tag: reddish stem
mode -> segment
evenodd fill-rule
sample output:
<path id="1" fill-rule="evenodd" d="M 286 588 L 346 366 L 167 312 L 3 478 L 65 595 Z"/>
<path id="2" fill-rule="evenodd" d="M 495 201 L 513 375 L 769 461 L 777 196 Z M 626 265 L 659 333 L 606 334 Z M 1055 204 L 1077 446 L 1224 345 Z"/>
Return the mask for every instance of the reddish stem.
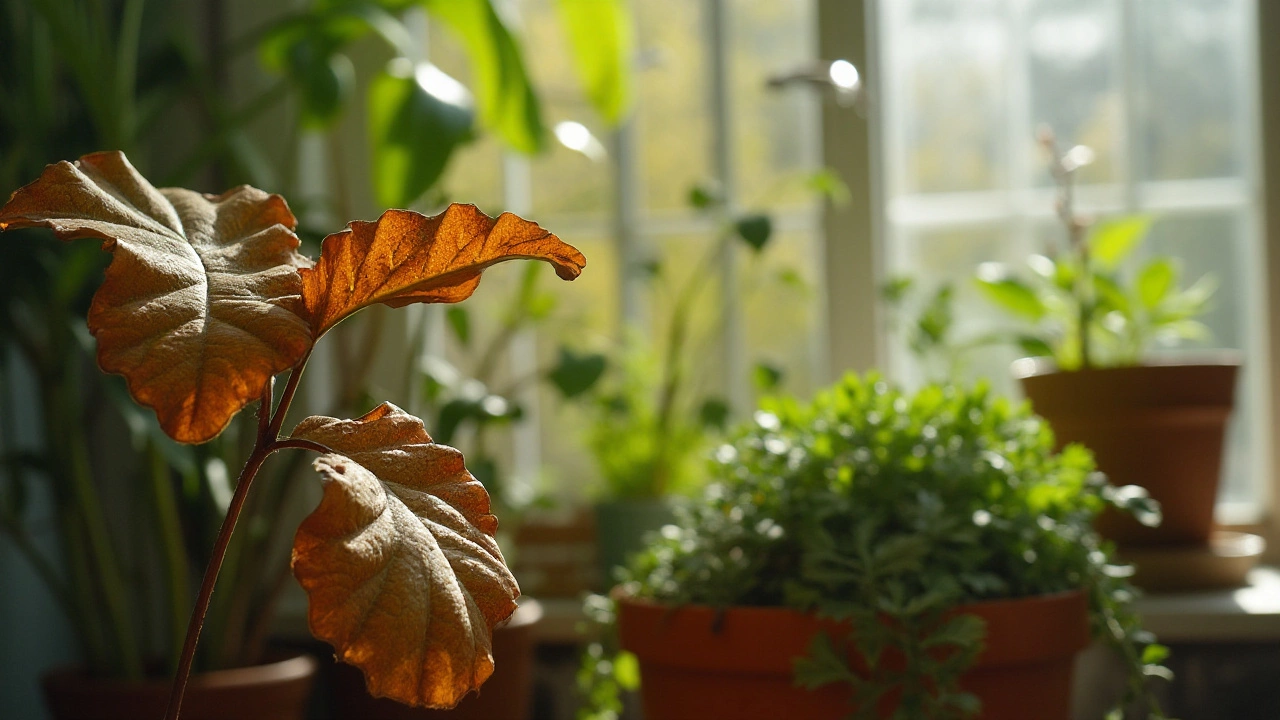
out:
<path id="1" fill-rule="evenodd" d="M 266 418 L 270 410 L 274 377 L 264 389 L 259 415 L 258 432 L 254 447 L 241 473 L 211 553 L 187 630 L 177 671 L 172 686 L 165 720 L 178 720 L 195 653 L 216 582 L 232 535 L 248 495 L 253 480 L 266 458 L 275 451 L 287 447 L 329 450 L 318 444 L 303 445 L 306 441 L 295 440 L 277 441 L 280 428 L 295 394 L 308 356 L 304 356 L 291 371 L 280 401 L 268 422 Z"/>

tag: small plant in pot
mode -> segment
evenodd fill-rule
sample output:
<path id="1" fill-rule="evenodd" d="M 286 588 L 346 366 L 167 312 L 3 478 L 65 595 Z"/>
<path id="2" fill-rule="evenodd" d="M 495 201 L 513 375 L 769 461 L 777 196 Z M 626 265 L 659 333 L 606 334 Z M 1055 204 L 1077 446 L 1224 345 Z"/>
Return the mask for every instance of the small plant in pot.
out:
<path id="1" fill-rule="evenodd" d="M 630 565 L 630 579 L 614 590 L 621 647 L 638 656 L 644 710 L 650 720 L 692 717 L 777 718 L 983 718 L 987 720 L 1068 719 L 1074 656 L 1095 637 L 1116 647 L 1129 672 L 1127 706 L 1139 700 L 1144 716 L 1161 716 L 1156 702 L 1146 694 L 1146 677 L 1166 673 L 1158 664 L 1164 653 L 1139 626 L 1126 567 L 1111 564 L 1110 549 L 1092 527 L 1096 514 L 1124 496 L 1096 472 L 1088 450 L 1073 444 L 1055 455 L 1050 428 L 1026 409 L 994 396 L 984 387 L 928 386 L 912 396 L 874 376 L 846 378 L 805 406 L 789 398 L 766 401 L 752 424 L 716 452 L 712 485 Z"/>
<path id="2" fill-rule="evenodd" d="M 340 322 L 370 305 L 463 301 L 475 290 L 485 267 L 511 259 L 544 259 L 565 279 L 575 279 L 586 263 L 581 254 L 535 224 L 507 213 L 492 219 L 470 205 L 453 205 L 435 218 L 404 210 L 388 210 L 375 222 L 354 222 L 324 240 L 318 261 L 299 254 L 294 218 L 283 198 L 245 185 L 215 196 L 178 188 L 155 188 L 118 152 L 102 152 L 48 166 L 38 180 L 16 191 L 0 211 L 0 230 L 48 226 L 60 239 L 95 238 L 113 257 L 87 314 L 101 369 L 124 376 L 133 400 L 154 410 L 161 430 L 178 442 L 197 445 L 214 439 L 246 405 L 258 403 L 256 433 L 210 555 L 178 661 L 166 718 L 178 718 L 203 623 L 226 552 L 255 477 L 268 457 L 281 450 L 315 452 L 324 497 L 297 529 L 292 550 L 293 572 L 309 597 L 309 624 L 314 635 L 332 644 L 339 659 L 362 668 L 371 694 L 418 706 L 450 708 L 492 674 L 491 629 L 513 613 L 519 592 L 494 539 L 497 524 L 486 491 L 465 468 L 461 452 L 433 442 L 422 421 L 385 402 L 358 419 L 308 417 L 283 436 L 283 425 L 314 344 Z M 277 393 L 274 376 L 287 371 L 287 380 Z M 132 716 L 159 714 L 150 707 Z"/>
<path id="3" fill-rule="evenodd" d="M 1012 334 L 1029 357 L 1013 366 L 1036 412 L 1048 419 L 1060 443 L 1081 442 L 1094 452 L 1100 469 L 1117 484 L 1140 486 L 1162 505 L 1164 521 L 1156 528 L 1130 518 L 1108 512 L 1101 520 L 1103 533 L 1123 547 L 1158 545 L 1205 547 L 1210 541 L 1227 422 L 1232 412 L 1239 357 L 1235 352 L 1219 352 L 1202 356 L 1149 357 L 1151 350 L 1209 337 L 1207 329 L 1196 319 L 1206 311 L 1215 286 L 1211 277 L 1180 288 L 1180 266 L 1175 258 L 1153 257 L 1129 274 L 1124 265 L 1144 239 L 1152 221 L 1143 217 L 1113 219 L 1093 225 L 1076 211 L 1073 184 L 1076 171 L 1090 161 L 1092 152 L 1080 145 L 1059 156 L 1051 134 L 1045 131 L 1041 139 L 1053 157 L 1052 170 L 1059 187 L 1057 211 L 1066 232 L 1066 242 L 1028 259 L 1029 272 L 1019 275 L 996 263 L 980 266 L 976 283 L 986 296 L 1020 322 Z"/>

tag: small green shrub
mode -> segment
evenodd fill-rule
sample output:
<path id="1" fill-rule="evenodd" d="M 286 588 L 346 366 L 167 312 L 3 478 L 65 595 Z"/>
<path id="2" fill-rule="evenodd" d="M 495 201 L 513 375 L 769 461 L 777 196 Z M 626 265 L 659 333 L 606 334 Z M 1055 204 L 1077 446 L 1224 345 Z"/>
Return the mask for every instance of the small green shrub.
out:
<path id="1" fill-rule="evenodd" d="M 957 679 L 977 657 L 985 630 L 975 616 L 943 617 L 946 610 L 961 604 L 1082 589 L 1089 594 L 1093 632 L 1116 647 L 1130 666 L 1129 700 L 1143 693 L 1145 675 L 1166 673 L 1156 665 L 1163 652 L 1141 628 L 1130 604 L 1136 593 L 1127 581 L 1131 568 L 1112 564 L 1110 549 L 1091 527 L 1095 516 L 1108 505 L 1122 506 L 1149 522 L 1158 522 L 1158 510 L 1137 492 L 1109 487 L 1086 449 L 1074 445 L 1055 455 L 1050 428 L 1025 407 L 994 396 L 984 387 L 928 386 L 912 396 L 874 376 L 848 377 L 807 406 L 788 398 L 767 401 L 750 426 L 717 451 L 712 483 L 701 502 L 681 508 L 679 525 L 668 526 L 631 565 L 627 593 L 672 604 L 784 606 L 850 621 L 850 640 L 870 671 L 855 674 L 836 650 L 845 639 L 820 636 L 796 666 L 797 681 L 811 688 L 838 681 L 851 683 L 862 716 L 873 717 L 874 698 L 895 687 L 902 688 L 901 717 L 964 718 L 976 713 L 977 699 L 958 690 Z M 904 667 L 891 668 L 878 661 L 886 647 L 898 647 L 908 659 Z M 953 649 L 942 653 L 924 652 L 929 647 Z"/>

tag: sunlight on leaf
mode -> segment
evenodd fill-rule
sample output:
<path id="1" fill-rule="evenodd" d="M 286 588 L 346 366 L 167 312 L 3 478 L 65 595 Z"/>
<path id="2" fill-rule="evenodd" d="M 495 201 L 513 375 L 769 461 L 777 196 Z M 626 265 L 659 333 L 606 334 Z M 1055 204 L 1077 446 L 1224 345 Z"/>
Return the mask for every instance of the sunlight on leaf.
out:
<path id="1" fill-rule="evenodd" d="M 311 263 L 296 251 L 295 219 L 282 198 L 244 185 L 214 197 L 176 188 L 156 189 L 132 167 L 121 152 L 102 152 L 48 166 L 39 180 L 17 191 L 0 213 L 0 229 L 49 226 L 60 239 L 98 238 L 114 257 L 88 312 L 88 326 L 98 343 L 98 363 L 104 371 L 124 375 L 134 400 L 155 410 L 163 431 L 179 442 L 200 443 L 215 437 L 244 405 L 258 397 L 270 377 L 296 364 L 311 348 L 311 336 L 301 298 L 302 286 L 297 270 Z"/>
<path id="2" fill-rule="evenodd" d="M 491 630 L 514 612 L 519 590 L 493 537 L 497 527 L 487 492 L 465 468 L 460 451 L 433 443 L 419 420 L 387 402 L 355 421 L 311 416 L 298 425 L 293 436 L 322 444 L 335 451 L 315 461 L 325 488 L 319 506 L 299 527 L 294 543 L 292 563 L 295 575 L 309 596 L 309 623 L 313 635 L 333 645 L 338 659 L 362 668 L 371 694 L 416 706 L 449 708 L 485 681 L 493 671 Z"/>
<path id="3" fill-rule="evenodd" d="M 1101 222 L 1093 228 L 1089 238 L 1090 248 L 1090 257 L 1102 268 L 1107 270 L 1114 269 L 1128 257 L 1146 235 L 1152 223 L 1152 218 L 1144 216 L 1115 218 Z"/>
<path id="4" fill-rule="evenodd" d="M 552 263 L 561 279 L 576 279 L 587 262 L 580 252 L 534 223 L 505 212 L 495 220 L 471 205 L 453 204 L 442 214 L 430 217 L 407 210 L 387 210 L 377 222 L 357 221 L 324 240 L 320 259 L 313 269 L 302 269 L 303 293 L 316 338 L 358 309 L 378 302 L 395 308 L 414 303 L 458 302 L 469 297 L 479 283 L 481 272 L 490 265 L 511 259 L 539 259 Z"/>
<path id="5" fill-rule="evenodd" d="M 622 120 L 629 108 L 631 100 L 631 68 L 634 52 L 633 25 L 627 5 L 621 0 L 558 0 L 557 4 L 575 61 L 575 69 L 582 81 L 588 99 L 606 122 L 614 124 Z"/>
<path id="6" fill-rule="evenodd" d="M 545 142 L 540 107 L 529 78 L 518 42 L 490 0 L 424 0 L 424 5 L 433 20 L 438 20 L 457 34 L 466 48 L 483 123 L 500 135 L 505 142 L 520 152 L 533 153 L 541 150 Z"/>

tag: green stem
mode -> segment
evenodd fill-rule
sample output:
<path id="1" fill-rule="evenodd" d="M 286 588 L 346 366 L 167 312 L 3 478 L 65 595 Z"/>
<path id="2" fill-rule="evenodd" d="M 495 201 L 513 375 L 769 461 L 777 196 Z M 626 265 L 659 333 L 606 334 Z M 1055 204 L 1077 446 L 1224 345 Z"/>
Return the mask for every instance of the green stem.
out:
<path id="1" fill-rule="evenodd" d="M 149 478 L 165 574 L 170 630 L 169 641 L 172 645 L 168 654 L 168 670 L 176 669 L 185 627 L 186 612 L 191 605 L 191 595 L 188 583 L 188 571 L 186 550 L 177 502 L 172 483 L 169 466 L 160 450 L 152 442 L 148 449 L 150 464 Z"/>
<path id="2" fill-rule="evenodd" d="M 672 308 L 672 316 L 668 331 L 667 345 L 662 368 L 663 377 L 655 421 L 654 491 L 657 496 L 665 495 L 673 468 L 669 465 L 670 438 L 676 402 L 684 380 L 683 366 L 681 362 L 693 305 L 702 289 L 707 285 L 706 279 L 732 236 L 726 230 L 702 258 L 677 296 Z"/>

